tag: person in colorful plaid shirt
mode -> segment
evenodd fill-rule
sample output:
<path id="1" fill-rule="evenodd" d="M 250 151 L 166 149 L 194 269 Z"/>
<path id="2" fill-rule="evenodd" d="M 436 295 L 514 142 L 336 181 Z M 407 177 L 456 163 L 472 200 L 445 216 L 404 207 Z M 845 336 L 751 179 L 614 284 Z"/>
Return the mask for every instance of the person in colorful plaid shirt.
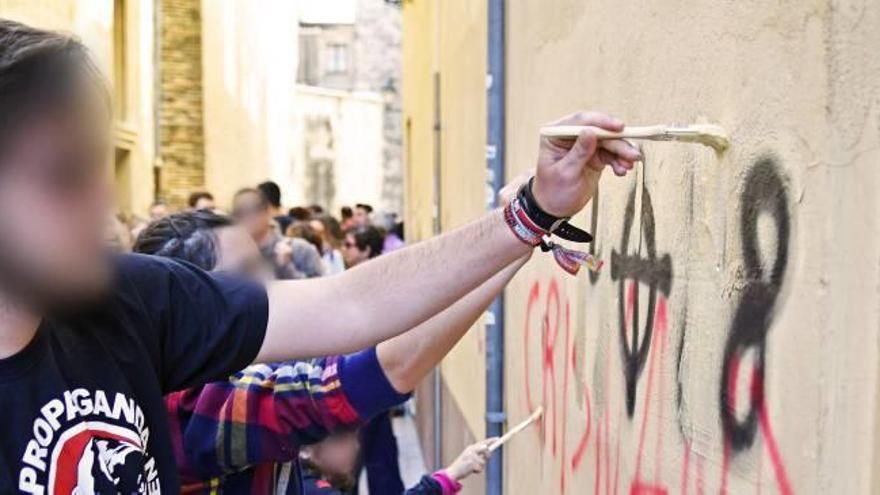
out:
<path id="1" fill-rule="evenodd" d="M 182 493 L 276 493 L 301 494 L 303 489 L 298 457 L 300 447 L 319 442 L 334 432 L 352 430 L 376 414 L 405 401 L 417 384 L 459 340 L 527 259 L 523 257 L 444 311 L 409 332 L 371 348 L 353 354 L 323 357 L 309 361 L 294 361 L 253 365 L 224 380 L 169 394 L 166 399 L 176 457 L 183 482 Z M 269 276 L 256 245 L 247 234 L 227 217 L 204 211 L 174 214 L 151 224 L 138 238 L 134 251 L 184 260 L 210 271 L 233 272 L 256 278 Z"/>

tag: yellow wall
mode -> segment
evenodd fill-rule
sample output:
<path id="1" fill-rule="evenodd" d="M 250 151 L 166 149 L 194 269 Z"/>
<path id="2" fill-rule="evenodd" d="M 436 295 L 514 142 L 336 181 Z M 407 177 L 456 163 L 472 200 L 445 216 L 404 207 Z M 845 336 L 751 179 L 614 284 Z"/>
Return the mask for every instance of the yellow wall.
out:
<path id="1" fill-rule="evenodd" d="M 486 3 L 467 0 L 448 0 L 440 2 L 438 11 L 440 92 L 441 134 L 441 224 L 444 229 L 451 229 L 470 221 L 485 210 L 485 157 L 486 125 L 483 117 L 486 113 L 485 91 L 471 91 L 476 87 L 485 87 L 486 69 Z M 444 379 L 469 428 L 476 438 L 483 438 L 485 430 L 485 348 L 485 324 L 478 324 L 462 340 L 444 361 L 442 365 Z"/>
<path id="2" fill-rule="evenodd" d="M 116 93 L 123 101 L 117 100 L 116 144 L 119 158 L 114 171 L 118 206 L 125 213 L 145 214 L 153 198 L 154 131 L 153 96 L 153 0 L 1 0 L 0 5 L 0 16 L 44 28 L 74 33 L 91 49 L 101 68 L 113 84 L 126 89 Z M 114 15 L 114 9 L 119 9 L 122 14 Z M 124 115 L 118 110 L 125 106 Z M 118 49 L 121 57 L 115 56 Z"/>
<path id="3" fill-rule="evenodd" d="M 434 83 L 436 39 L 434 21 L 436 17 L 435 6 L 427 1 L 403 2 L 403 43 L 402 89 L 403 121 L 403 158 L 406 169 L 406 235 L 409 240 L 417 240 L 430 237 L 433 225 L 434 177 L 435 156 L 434 149 Z"/>
<path id="4" fill-rule="evenodd" d="M 441 2 L 416 1 L 404 3 L 403 65 L 404 157 L 407 181 L 407 235 L 409 239 L 422 239 L 431 235 L 433 229 L 435 180 L 439 180 L 440 203 L 439 218 L 444 230 L 461 225 L 483 213 L 486 207 L 485 178 L 486 105 L 485 100 L 486 48 L 486 3 L 463 0 L 449 0 Z M 451 461 L 466 443 L 485 435 L 485 323 L 479 322 L 462 340 L 444 361 L 441 367 L 444 383 L 443 410 L 452 412 L 444 415 L 443 434 L 443 455 L 445 463 Z M 467 480 L 466 493 L 480 493 L 484 482 L 479 477 Z M 440 116 L 439 150 L 434 126 L 435 112 Z M 434 169 L 439 156 L 439 175 Z"/>
<path id="5" fill-rule="evenodd" d="M 711 121 L 726 127 L 734 140 L 723 156 L 696 145 L 645 143 L 646 164 L 624 180 L 606 174 L 598 198 L 574 221 L 597 234 L 593 250 L 607 262 L 605 270 L 595 277 L 565 275 L 547 256 L 538 254 L 507 290 L 506 401 L 512 423 L 542 404 L 547 412 L 543 426 L 532 428 L 505 447 L 505 494 L 598 493 L 876 493 L 878 357 L 880 267 L 875 260 L 880 244 L 876 191 L 880 181 L 880 60 L 873 51 L 880 45 L 880 4 L 853 0 L 786 2 L 610 2 L 602 0 L 508 1 L 507 163 L 509 176 L 533 166 L 540 124 L 581 107 L 608 110 L 636 123 Z M 482 21 L 469 22 L 485 2 L 441 2 L 438 24 L 443 95 L 443 193 L 457 191 L 460 203 L 443 207 L 447 228 L 481 212 L 482 192 L 470 188 L 485 181 L 482 151 L 468 139 L 485 126 L 483 69 L 474 58 L 483 56 Z M 485 400 L 473 386 L 456 384 L 480 375 L 473 367 L 453 366 L 444 363 L 444 375 L 464 412 Z M 409 175 L 431 177 L 428 165 L 409 160 Z M 406 52 L 405 67 L 424 67 L 423 53 Z M 410 11 L 428 11 L 437 2 L 405 2 Z M 772 266 L 778 267 L 778 285 L 768 282 Z M 633 343 L 632 322 L 636 322 L 639 338 Z M 722 418 L 732 419 L 733 428 L 724 429 Z M 762 389 L 758 362 L 764 356 Z M 405 99 L 405 112 L 413 111 L 413 101 Z"/>
<path id="6" fill-rule="evenodd" d="M 203 71 L 206 172 L 206 188 L 213 192 L 222 205 L 228 205 L 232 195 L 239 188 L 256 184 L 270 178 L 278 182 L 282 189 L 293 189 L 292 165 L 295 155 L 292 132 L 294 128 L 294 101 L 298 48 L 298 3 L 285 0 L 269 0 L 257 2 L 242 0 L 202 0 Z"/>

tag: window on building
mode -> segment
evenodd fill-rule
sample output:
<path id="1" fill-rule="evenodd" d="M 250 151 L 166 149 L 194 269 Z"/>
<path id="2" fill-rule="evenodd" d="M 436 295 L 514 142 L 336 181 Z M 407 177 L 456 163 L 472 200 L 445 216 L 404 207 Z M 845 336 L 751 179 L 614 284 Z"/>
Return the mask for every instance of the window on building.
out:
<path id="1" fill-rule="evenodd" d="M 346 73 L 348 70 L 348 47 L 346 44 L 336 43 L 327 44 L 326 52 L 327 50 L 326 72 L 335 74 L 342 73 Z"/>

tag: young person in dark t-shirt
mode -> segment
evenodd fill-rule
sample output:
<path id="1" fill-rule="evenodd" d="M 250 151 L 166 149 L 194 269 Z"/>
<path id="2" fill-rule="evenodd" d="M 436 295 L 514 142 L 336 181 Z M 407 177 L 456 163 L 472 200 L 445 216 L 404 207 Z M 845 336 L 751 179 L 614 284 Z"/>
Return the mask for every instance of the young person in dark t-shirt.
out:
<path id="1" fill-rule="evenodd" d="M 103 235 L 110 188 L 105 178 L 112 135 L 107 93 L 84 46 L 69 37 L 0 20 L 0 410 L 0 493 L 58 493 L 106 491 L 177 493 L 180 487 L 162 394 L 226 377 L 255 361 L 268 362 L 359 351 L 400 334 L 429 319 L 534 248 L 532 237 L 538 230 L 522 231 L 523 222 L 534 216 L 535 226 L 575 214 L 590 200 L 605 162 L 624 173 L 639 154 L 622 141 L 603 141 L 598 152 L 596 136 L 586 131 L 573 143 L 543 140 L 534 181 L 520 194 L 530 194 L 535 204 L 519 218 L 509 217 L 513 203 L 452 232 L 402 249 L 337 276 L 299 281 L 279 281 L 263 286 L 220 274 L 209 274 L 189 264 L 136 255 L 113 259 L 104 254 Z M 601 114 L 578 114 L 557 123 L 597 125 L 619 131 L 623 123 Z"/>

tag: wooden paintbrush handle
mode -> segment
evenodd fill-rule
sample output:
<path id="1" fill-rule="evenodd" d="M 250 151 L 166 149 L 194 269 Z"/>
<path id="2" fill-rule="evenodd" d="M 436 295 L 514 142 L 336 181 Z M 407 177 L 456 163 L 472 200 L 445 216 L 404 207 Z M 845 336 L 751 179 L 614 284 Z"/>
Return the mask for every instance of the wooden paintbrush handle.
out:
<path id="1" fill-rule="evenodd" d="M 665 136 L 669 126 L 661 125 L 655 125 L 653 126 L 645 126 L 625 127 L 623 131 L 619 132 L 613 132 L 598 127 L 590 126 L 553 126 L 541 127 L 540 132 L 541 136 L 546 137 L 576 139 L 582 130 L 589 129 L 593 131 L 599 139 L 610 139 L 639 138 L 646 139 L 657 138 Z"/>
<path id="2" fill-rule="evenodd" d="M 529 418 L 519 424 L 499 438 L 489 446 L 489 453 L 493 452 L 502 446 L 517 434 L 524 430 L 543 415 L 543 407 L 538 407 Z"/>

